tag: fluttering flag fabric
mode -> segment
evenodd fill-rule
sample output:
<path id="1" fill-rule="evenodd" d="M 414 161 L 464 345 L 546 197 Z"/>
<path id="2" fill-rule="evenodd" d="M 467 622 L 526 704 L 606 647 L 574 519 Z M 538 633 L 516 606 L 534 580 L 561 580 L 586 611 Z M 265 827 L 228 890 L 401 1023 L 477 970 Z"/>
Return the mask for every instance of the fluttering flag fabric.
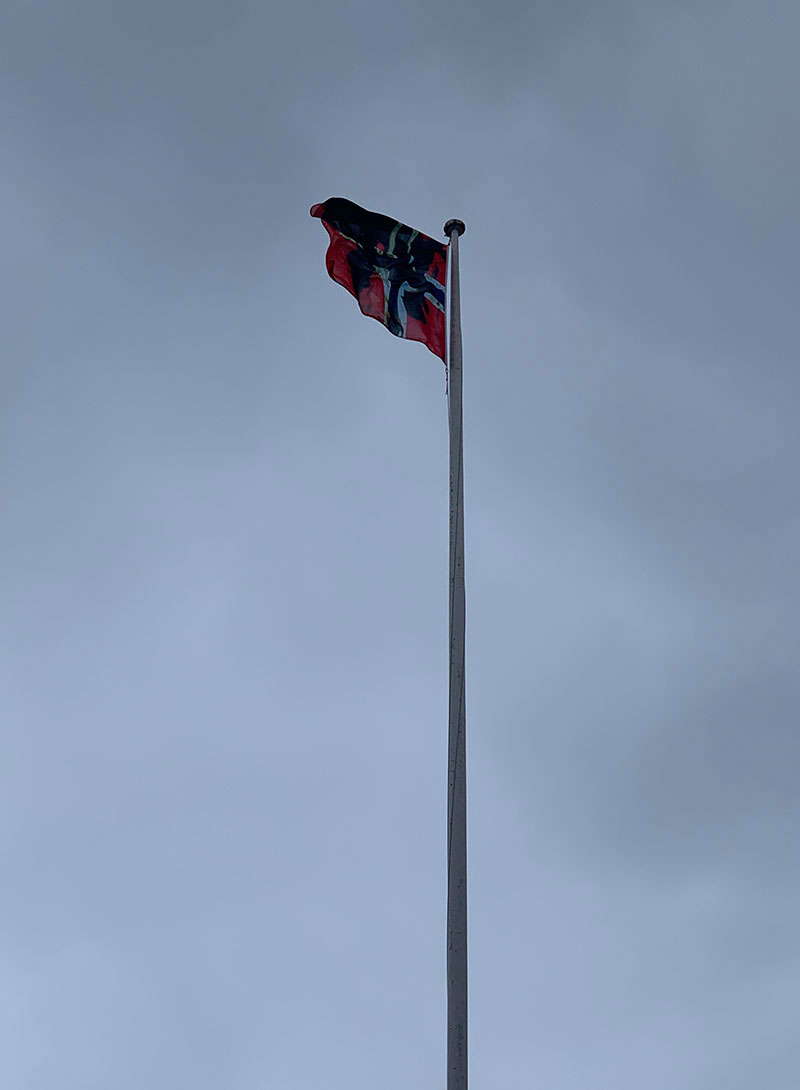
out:
<path id="1" fill-rule="evenodd" d="M 387 216 L 368 211 L 347 199 L 335 197 L 313 206 L 309 213 L 321 220 L 330 237 L 326 258 L 327 270 L 332 279 L 347 289 L 356 299 L 362 313 L 379 321 L 396 336 L 422 342 L 438 357 L 445 361 L 445 294 L 447 248 L 444 244 Z"/>

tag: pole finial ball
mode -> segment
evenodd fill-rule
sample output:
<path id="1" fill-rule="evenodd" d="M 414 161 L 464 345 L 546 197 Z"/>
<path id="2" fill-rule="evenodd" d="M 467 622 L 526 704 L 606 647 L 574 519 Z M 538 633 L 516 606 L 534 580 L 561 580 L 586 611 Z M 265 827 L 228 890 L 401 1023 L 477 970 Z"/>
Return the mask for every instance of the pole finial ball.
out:
<path id="1" fill-rule="evenodd" d="M 459 219 L 449 219 L 444 226 L 444 233 L 450 238 L 455 230 L 459 236 L 463 235 L 466 229 L 464 222 Z"/>

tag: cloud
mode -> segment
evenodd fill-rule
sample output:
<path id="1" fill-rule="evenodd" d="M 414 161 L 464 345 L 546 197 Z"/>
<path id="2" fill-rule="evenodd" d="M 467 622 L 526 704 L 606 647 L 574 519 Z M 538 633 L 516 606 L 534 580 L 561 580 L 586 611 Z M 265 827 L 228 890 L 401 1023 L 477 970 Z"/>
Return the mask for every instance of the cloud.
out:
<path id="1" fill-rule="evenodd" d="M 449 216 L 463 216 L 469 698 L 473 1081 L 661 1088 L 796 1087 L 797 887 L 791 867 L 795 828 L 797 580 L 794 263 L 794 7 L 673 3 L 434 7 L 187 5 L 5 5 L 0 36 L 7 135 L 2 283 L 8 307 L 3 385 L 2 715 L 7 743 L 0 790 L 4 883 L 4 1086 L 80 1088 L 384 1086 L 426 1083 L 442 1075 L 447 476 L 443 372 L 425 351 L 388 337 L 327 280 L 313 202 L 337 192 L 436 234 Z"/>

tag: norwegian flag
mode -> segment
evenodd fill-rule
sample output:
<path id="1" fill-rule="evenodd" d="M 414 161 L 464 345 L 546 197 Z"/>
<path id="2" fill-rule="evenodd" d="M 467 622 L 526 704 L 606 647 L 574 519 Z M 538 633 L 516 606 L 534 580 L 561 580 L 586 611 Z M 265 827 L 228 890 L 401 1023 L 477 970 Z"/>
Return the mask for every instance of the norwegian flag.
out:
<path id="1" fill-rule="evenodd" d="M 331 239 L 326 256 L 327 270 L 332 279 L 344 287 L 356 298 L 362 313 L 379 321 L 396 336 L 422 342 L 438 357 L 445 361 L 445 296 L 447 246 L 387 216 L 368 211 L 345 198 L 330 198 L 311 208 L 310 215 L 320 218 Z"/>

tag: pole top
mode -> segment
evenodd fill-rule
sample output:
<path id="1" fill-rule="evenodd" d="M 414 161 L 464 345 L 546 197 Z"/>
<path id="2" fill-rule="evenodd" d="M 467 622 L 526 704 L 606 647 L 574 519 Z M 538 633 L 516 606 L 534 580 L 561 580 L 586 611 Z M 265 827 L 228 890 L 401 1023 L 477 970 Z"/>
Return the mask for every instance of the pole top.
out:
<path id="1" fill-rule="evenodd" d="M 450 238 L 455 230 L 459 236 L 463 235 L 466 229 L 464 222 L 459 219 L 449 219 L 444 226 L 444 233 Z"/>

